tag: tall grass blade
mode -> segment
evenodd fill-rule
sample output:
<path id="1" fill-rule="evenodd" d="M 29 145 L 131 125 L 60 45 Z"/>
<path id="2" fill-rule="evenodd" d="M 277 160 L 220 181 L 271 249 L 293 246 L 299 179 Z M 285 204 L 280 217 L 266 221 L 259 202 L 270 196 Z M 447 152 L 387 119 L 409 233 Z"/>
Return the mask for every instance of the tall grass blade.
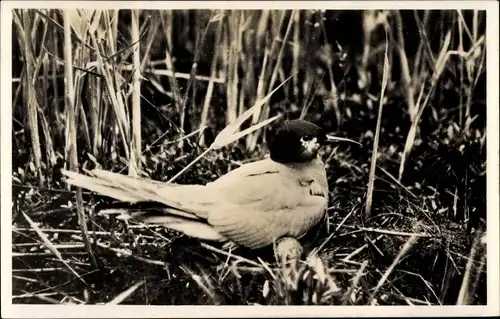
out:
<path id="1" fill-rule="evenodd" d="M 25 73 L 23 85 L 23 90 L 24 102 L 26 106 L 26 112 L 28 116 L 28 122 L 30 134 L 31 145 L 36 176 L 40 187 L 43 186 L 43 177 L 41 169 L 41 148 L 39 134 L 38 117 L 37 113 L 39 107 L 35 87 L 31 84 L 31 80 L 35 78 L 36 67 L 35 62 L 35 54 L 33 49 L 31 33 L 33 25 L 34 16 L 30 10 L 14 10 L 13 19 L 14 17 L 14 22 L 18 29 L 19 41 L 20 46 L 24 54 L 25 64 Z"/>
<path id="2" fill-rule="evenodd" d="M 451 40 L 451 29 L 447 34 L 444 41 L 439 55 L 436 61 L 435 70 L 432 76 L 429 92 L 427 94 L 423 103 L 419 104 L 424 91 L 424 86 L 422 86 L 421 91 L 416 103 L 417 114 L 413 119 L 406 140 L 400 163 L 398 179 L 401 183 L 405 165 L 413 147 L 418 128 L 418 123 L 429 100 L 432 95 L 449 57 L 450 56 L 448 50 Z"/>
<path id="3" fill-rule="evenodd" d="M 269 83 L 268 84 L 268 93 L 274 85 L 274 84 L 277 79 L 279 71 L 281 68 L 281 63 L 283 56 L 285 48 L 288 44 L 288 40 L 293 24 L 296 11 L 292 10 L 284 37 L 281 40 L 281 46 L 280 50 L 276 59 L 276 63 Z M 269 117 L 269 108 L 266 101 L 261 107 L 255 109 L 253 114 L 258 114 L 257 118 L 264 119 Z M 257 134 L 252 135 L 250 140 L 247 146 L 247 150 L 252 151 L 255 147 L 259 136 L 258 132 Z M 282 84 L 286 82 L 285 80 Z"/>
<path id="4" fill-rule="evenodd" d="M 386 30 L 386 39 L 384 57 L 383 75 L 382 82 L 381 91 L 379 101 L 379 106 L 377 118 L 377 121 L 371 159 L 369 177 L 366 202 L 365 209 L 365 219 L 368 219 L 371 215 L 371 211 L 373 196 L 374 184 L 376 165 L 378 155 L 378 151 L 380 131 L 381 124 L 385 90 L 387 86 L 389 70 L 388 49 L 388 40 L 387 27 Z"/>
<path id="5" fill-rule="evenodd" d="M 132 43 L 137 43 L 133 49 L 133 65 L 134 69 L 133 73 L 132 94 L 132 128 L 130 144 L 129 175 L 132 176 L 137 176 L 137 172 L 141 170 L 141 144 L 142 140 L 141 135 L 141 61 L 139 35 L 139 10 L 131 10 L 131 39 Z"/>
<path id="6" fill-rule="evenodd" d="M 78 170 L 76 118 L 74 100 L 75 102 L 74 92 L 75 92 L 74 88 L 72 48 L 70 21 L 70 10 L 64 10 L 64 40 L 65 78 L 65 108 L 67 113 L 68 129 L 67 141 L 69 141 L 69 156 L 70 170 L 76 171 Z M 81 189 L 77 189 L 76 195 L 77 211 L 78 219 L 84 244 L 94 267 L 97 267 L 97 262 L 93 253 L 89 237 L 86 220 L 84 213 Z"/>

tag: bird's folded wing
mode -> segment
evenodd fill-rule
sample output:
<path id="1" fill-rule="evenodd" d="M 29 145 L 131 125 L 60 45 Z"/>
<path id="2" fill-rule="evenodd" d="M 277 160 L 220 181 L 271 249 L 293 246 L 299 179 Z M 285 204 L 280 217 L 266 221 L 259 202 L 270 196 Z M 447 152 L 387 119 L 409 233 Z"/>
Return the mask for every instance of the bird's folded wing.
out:
<path id="1" fill-rule="evenodd" d="M 298 238 L 302 237 L 310 228 L 319 222 L 324 215 L 326 204 L 326 198 L 319 196 L 311 196 L 295 207 L 284 207 L 279 210 L 262 210 L 255 205 L 251 207 L 243 206 L 235 206 L 230 209 L 217 211 L 210 214 L 208 220 L 209 224 L 213 226 L 215 230 L 229 239 L 249 248 L 258 248 L 269 245 L 282 237 L 287 236 Z"/>
<path id="2" fill-rule="evenodd" d="M 316 182 L 313 177 L 309 178 L 307 173 L 303 176 L 280 164 L 263 160 L 252 165 L 247 165 L 242 169 L 235 170 L 211 184 L 207 185 L 219 199 L 220 205 L 207 211 L 208 223 L 227 238 L 250 248 L 257 248 L 271 244 L 276 240 L 284 236 L 300 237 L 323 217 L 328 201 L 327 197 L 328 191 L 323 184 Z"/>
<path id="3" fill-rule="evenodd" d="M 212 183 L 207 184 L 207 193 L 216 198 L 218 202 L 223 202 L 229 205 L 258 205 L 258 208 L 264 210 L 278 210 L 284 207 L 294 207 L 299 205 L 307 195 L 315 195 L 328 198 L 328 186 L 326 182 L 326 174 L 324 168 L 320 166 L 316 168 L 304 170 L 295 170 L 281 164 L 268 160 L 263 160 L 256 162 L 250 163 L 228 173 Z"/>
<path id="4" fill-rule="evenodd" d="M 288 178 L 283 173 L 284 166 L 270 160 L 262 160 L 255 162 L 249 163 L 227 173 L 212 183 L 207 184 L 207 188 L 221 201 L 231 205 L 235 204 L 244 205 L 252 204 L 270 199 L 270 194 L 280 190 L 281 188 L 285 188 L 294 181 Z"/>

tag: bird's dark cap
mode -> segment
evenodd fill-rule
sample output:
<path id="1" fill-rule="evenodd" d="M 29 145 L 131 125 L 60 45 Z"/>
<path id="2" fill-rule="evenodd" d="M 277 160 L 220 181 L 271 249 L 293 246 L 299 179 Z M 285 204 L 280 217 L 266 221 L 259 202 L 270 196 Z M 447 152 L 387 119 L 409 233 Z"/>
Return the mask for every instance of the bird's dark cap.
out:
<path id="1" fill-rule="evenodd" d="M 306 162 L 314 159 L 317 155 L 317 149 L 326 141 L 327 137 L 322 128 L 315 124 L 304 120 L 291 120 L 285 122 L 276 132 L 270 144 L 270 155 L 272 160 L 282 163 L 295 163 Z M 308 141 L 312 141 L 319 146 L 312 151 L 312 152 L 304 147 L 304 142 Z"/>

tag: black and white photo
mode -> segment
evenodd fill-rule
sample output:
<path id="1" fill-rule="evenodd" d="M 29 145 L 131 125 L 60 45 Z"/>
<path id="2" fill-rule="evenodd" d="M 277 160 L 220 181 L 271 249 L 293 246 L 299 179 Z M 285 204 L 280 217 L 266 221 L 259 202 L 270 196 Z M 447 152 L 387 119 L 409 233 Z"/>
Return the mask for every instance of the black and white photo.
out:
<path id="1" fill-rule="evenodd" d="M 109 316 L 92 307 L 105 305 L 123 310 L 111 316 L 147 316 L 152 306 L 247 306 L 234 308 L 208 308 L 206 313 L 195 308 L 163 307 L 166 316 L 176 316 L 237 315 L 276 315 L 293 308 L 268 306 L 323 306 L 318 315 L 365 315 L 382 308 L 389 315 L 396 308 L 399 315 L 416 314 L 432 306 L 455 306 L 466 314 L 498 314 L 498 203 L 498 3 L 486 1 L 463 4 L 447 1 L 399 6 L 395 3 L 325 2 L 298 3 L 236 2 L 157 2 L 39 2 L 20 4 L 9 2 L 2 4 L 2 269 L 2 282 L 2 303 L 11 304 L 10 317 L 33 305 L 57 312 L 57 304 L 89 309 L 88 316 Z M 450 309 L 435 307 L 437 314 L 449 315 Z M 77 310 L 67 316 L 81 316 Z"/>

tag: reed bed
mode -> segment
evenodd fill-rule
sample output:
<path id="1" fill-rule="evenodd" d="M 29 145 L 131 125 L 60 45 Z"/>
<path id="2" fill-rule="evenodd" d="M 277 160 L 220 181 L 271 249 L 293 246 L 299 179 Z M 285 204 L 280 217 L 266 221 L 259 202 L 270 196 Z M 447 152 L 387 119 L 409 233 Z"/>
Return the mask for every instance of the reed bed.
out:
<path id="1" fill-rule="evenodd" d="M 187 10 L 80 10 L 32 9 L 14 10 L 12 23 L 13 191 L 13 303 L 134 304 L 241 304 L 417 305 L 486 304 L 486 101 L 486 12 L 464 11 Z M 281 121 L 300 117 L 321 124 L 328 132 L 359 141 L 363 146 L 343 145 L 325 148 L 323 156 L 331 188 L 328 225 L 311 240 L 305 257 L 294 265 L 278 265 L 270 252 L 229 251 L 162 229 L 147 227 L 95 212 L 95 205 L 107 200 L 64 184 L 60 168 L 83 171 L 98 167 L 132 175 L 179 183 L 207 183 L 242 164 L 265 156 L 266 140 Z"/>

